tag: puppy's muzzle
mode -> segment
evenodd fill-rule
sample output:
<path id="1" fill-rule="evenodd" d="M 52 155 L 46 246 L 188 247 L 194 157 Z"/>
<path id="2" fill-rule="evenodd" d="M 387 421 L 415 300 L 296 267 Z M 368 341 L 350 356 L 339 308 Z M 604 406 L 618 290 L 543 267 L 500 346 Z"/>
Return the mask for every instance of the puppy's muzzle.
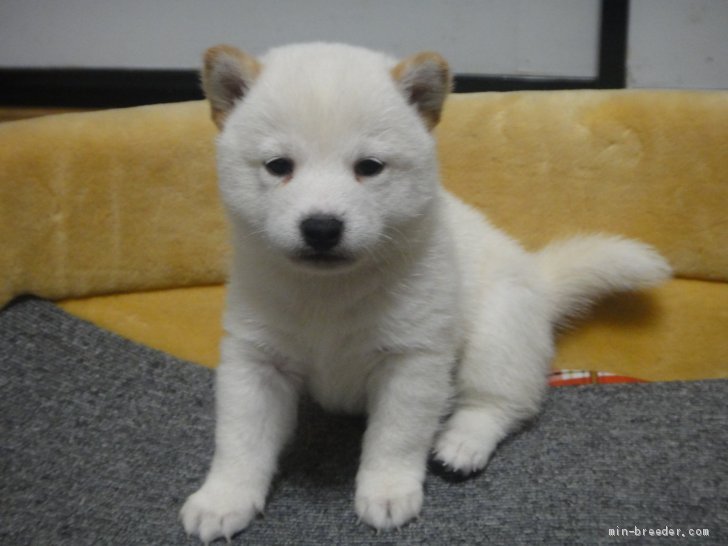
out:
<path id="1" fill-rule="evenodd" d="M 335 216 L 329 215 L 313 215 L 302 220 L 299 227 L 304 241 L 307 247 L 317 253 L 325 253 L 330 251 L 336 247 L 341 240 L 344 230 L 344 222 Z"/>

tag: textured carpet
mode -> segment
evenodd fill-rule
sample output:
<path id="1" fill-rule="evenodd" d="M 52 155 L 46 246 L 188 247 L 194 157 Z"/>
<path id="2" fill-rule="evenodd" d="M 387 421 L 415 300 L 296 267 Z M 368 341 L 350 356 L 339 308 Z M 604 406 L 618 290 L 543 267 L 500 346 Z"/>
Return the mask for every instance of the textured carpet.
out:
<path id="1" fill-rule="evenodd" d="M 303 404 L 299 434 L 286 454 L 264 516 L 233 541 L 237 544 L 531 544 L 666 543 L 664 538 L 649 539 L 650 531 L 704 529 L 711 535 L 687 541 L 699 544 L 728 544 L 728 381 L 578 387 L 552 389 L 542 416 L 501 446 L 483 475 L 458 484 L 429 474 L 422 518 L 399 531 L 378 533 L 357 524 L 353 511 L 353 487 L 363 420 L 326 415 L 311 404 Z M 63 313 L 50 303 L 25 298 L 0 311 L 0 545 L 190 544 L 176 518 L 183 499 L 199 485 L 211 456 L 213 423 L 212 372 L 132 343 Z M 610 537 L 609 530 L 634 532 L 635 526 L 649 536 Z"/>

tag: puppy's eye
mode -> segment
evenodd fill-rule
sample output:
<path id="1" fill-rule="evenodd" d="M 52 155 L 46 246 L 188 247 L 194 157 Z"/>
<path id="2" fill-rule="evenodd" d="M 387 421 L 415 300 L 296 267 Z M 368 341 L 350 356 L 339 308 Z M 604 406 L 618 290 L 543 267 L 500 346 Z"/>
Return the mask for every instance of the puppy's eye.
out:
<path id="1" fill-rule="evenodd" d="M 276 157 L 265 162 L 264 165 L 267 171 L 273 176 L 280 177 L 290 176 L 293 172 L 294 168 L 294 162 L 290 158 L 282 157 Z"/>
<path id="2" fill-rule="evenodd" d="M 356 162 L 354 169 L 355 174 L 360 177 L 374 177 L 381 173 L 385 169 L 385 164 L 381 161 L 375 158 L 365 158 Z"/>

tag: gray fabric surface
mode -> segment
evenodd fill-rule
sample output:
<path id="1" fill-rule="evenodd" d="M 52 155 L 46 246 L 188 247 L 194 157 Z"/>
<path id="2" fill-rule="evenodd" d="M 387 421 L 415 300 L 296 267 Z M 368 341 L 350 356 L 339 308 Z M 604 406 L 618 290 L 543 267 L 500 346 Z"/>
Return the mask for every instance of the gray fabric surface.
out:
<path id="1" fill-rule="evenodd" d="M 728 544 L 728 381 L 713 381 L 552 389 L 542 416 L 500 447 L 484 474 L 457 484 L 429 474 L 423 518 L 398 532 L 376 533 L 357 524 L 353 511 L 353 487 L 363 420 L 326 415 L 310 404 L 303 404 L 299 434 L 287 453 L 263 517 L 233 541 L 237 544 L 523 544 L 672 543 L 678 539 L 609 538 L 608 529 L 707 528 L 711 536 L 686 540 L 696 544 Z M 177 511 L 186 496 L 200 484 L 211 454 L 213 438 L 212 372 L 130 342 L 69 316 L 49 303 L 26 298 L 0 311 L 0 545 L 192 544 L 177 521 Z"/>

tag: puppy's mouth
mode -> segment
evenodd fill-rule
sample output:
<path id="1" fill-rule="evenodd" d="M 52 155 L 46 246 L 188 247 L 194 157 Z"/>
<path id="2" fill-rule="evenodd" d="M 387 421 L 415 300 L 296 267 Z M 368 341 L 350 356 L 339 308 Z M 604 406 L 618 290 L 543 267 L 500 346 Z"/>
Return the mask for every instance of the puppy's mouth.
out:
<path id="1" fill-rule="evenodd" d="M 293 256 L 293 260 L 298 264 L 323 270 L 330 270 L 342 268 L 353 264 L 355 260 L 350 254 L 339 252 L 326 252 L 305 251 L 297 253 Z"/>

